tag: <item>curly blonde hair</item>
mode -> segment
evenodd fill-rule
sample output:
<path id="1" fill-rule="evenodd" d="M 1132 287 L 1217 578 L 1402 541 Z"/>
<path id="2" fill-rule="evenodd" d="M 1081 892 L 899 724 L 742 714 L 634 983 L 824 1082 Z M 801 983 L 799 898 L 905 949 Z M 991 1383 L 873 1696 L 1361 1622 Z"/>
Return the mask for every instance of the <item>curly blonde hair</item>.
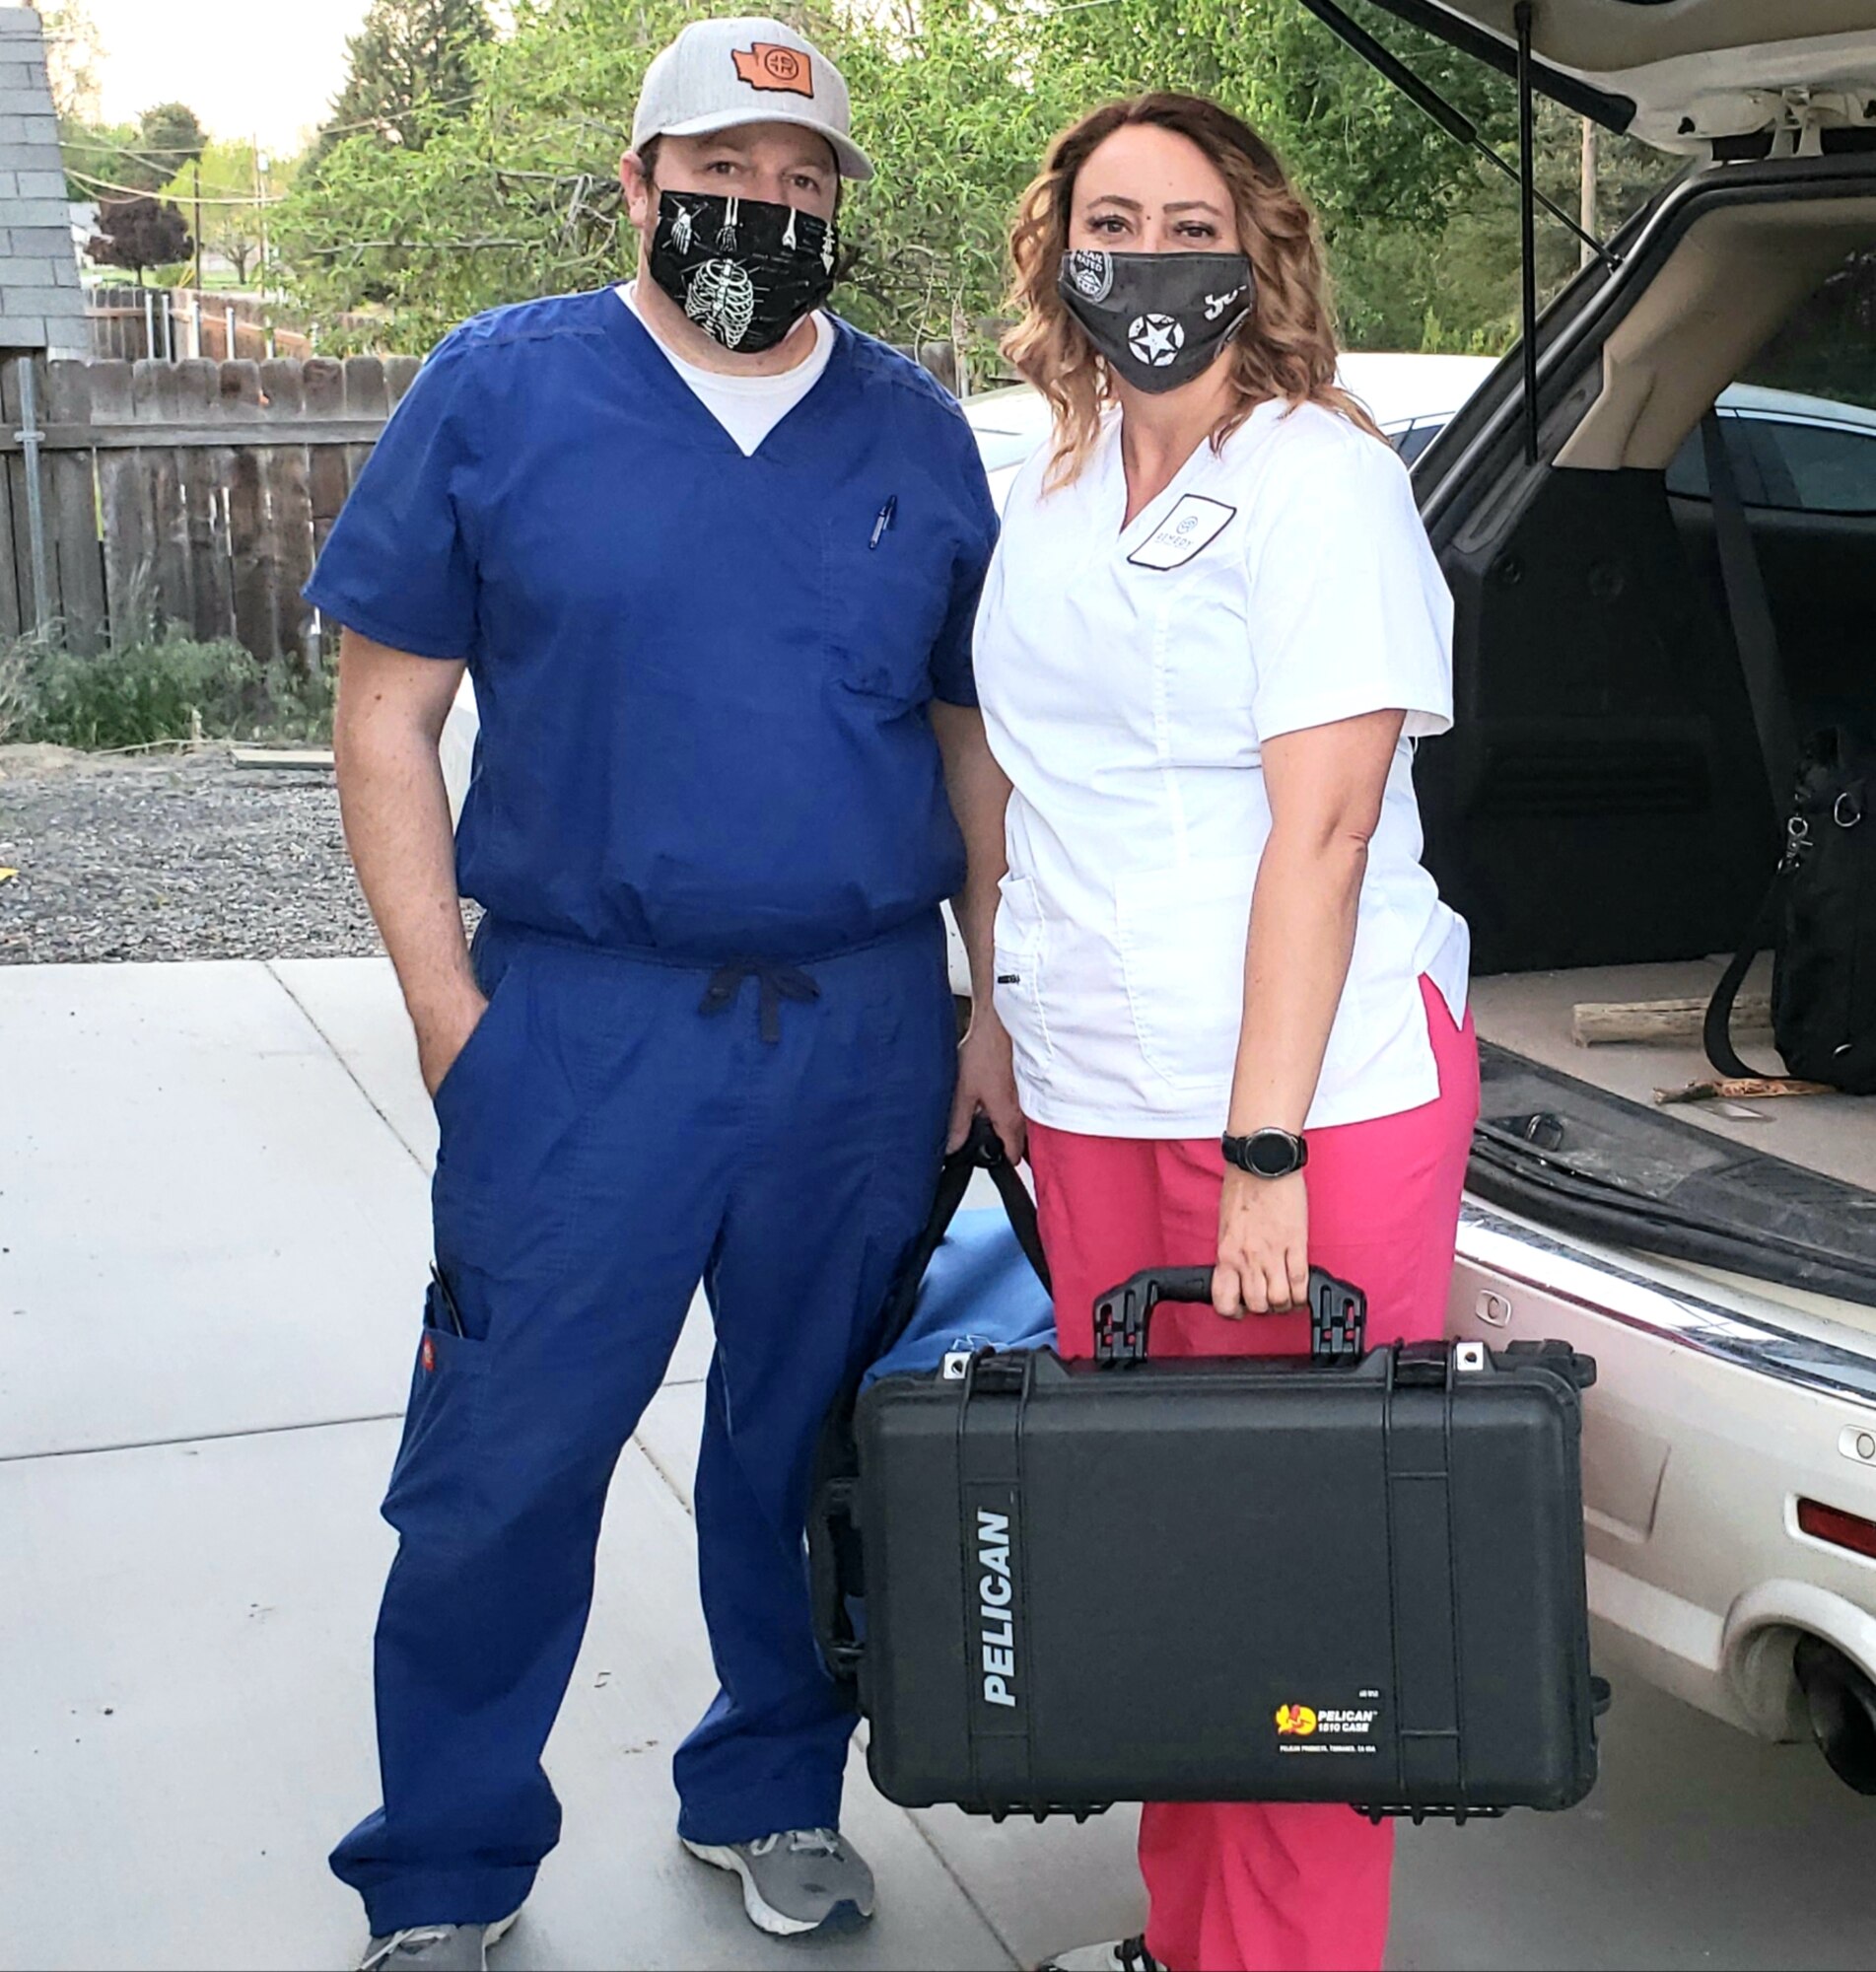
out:
<path id="1" fill-rule="evenodd" d="M 1326 268 L 1315 219 L 1269 145 L 1237 117 L 1210 100 L 1178 93 L 1154 93 L 1108 104 L 1055 139 L 1045 168 L 1023 196 L 1009 246 L 1014 276 L 1009 305 L 1021 317 L 1001 345 L 1009 362 L 1048 399 L 1054 413 L 1055 449 L 1046 483 L 1051 490 L 1074 481 L 1087 461 L 1113 394 L 1108 367 L 1057 292 L 1058 269 L 1069 243 L 1075 185 L 1080 170 L 1099 145 L 1121 128 L 1145 124 L 1172 131 L 1194 143 L 1221 175 L 1231 193 L 1239 236 L 1256 277 L 1256 310 L 1229 349 L 1233 399 L 1210 439 L 1215 451 L 1268 398 L 1323 404 L 1379 438 L 1371 417 L 1335 381 L 1338 349 Z"/>

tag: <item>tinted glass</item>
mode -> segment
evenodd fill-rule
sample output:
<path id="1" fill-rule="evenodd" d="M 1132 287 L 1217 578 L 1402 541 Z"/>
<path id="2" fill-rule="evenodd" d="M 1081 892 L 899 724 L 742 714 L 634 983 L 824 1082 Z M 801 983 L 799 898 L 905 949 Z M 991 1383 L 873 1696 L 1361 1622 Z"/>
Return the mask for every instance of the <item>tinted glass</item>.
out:
<path id="1" fill-rule="evenodd" d="M 1755 420 L 1756 439 L 1764 457 L 1769 505 L 1791 507 L 1804 512 L 1826 514 L 1876 514 L 1876 427 L 1864 432 L 1772 419 Z"/>
<path id="2" fill-rule="evenodd" d="M 1876 247 L 1852 251 L 1785 320 L 1743 372 L 1739 381 L 1863 407 L 1876 406 Z"/>
<path id="3" fill-rule="evenodd" d="M 1678 497 L 1705 500 L 1710 497 L 1701 427 L 1697 426 L 1690 434 L 1666 471 L 1667 492 Z M 1764 504 L 1757 462 L 1743 419 L 1721 412 L 1721 425 L 1734 474 L 1743 501 L 1753 504 Z"/>
<path id="4" fill-rule="evenodd" d="M 1420 457 L 1443 428 L 1444 419 L 1418 421 L 1402 431 L 1390 435 L 1390 439 L 1400 456 L 1410 464 Z"/>

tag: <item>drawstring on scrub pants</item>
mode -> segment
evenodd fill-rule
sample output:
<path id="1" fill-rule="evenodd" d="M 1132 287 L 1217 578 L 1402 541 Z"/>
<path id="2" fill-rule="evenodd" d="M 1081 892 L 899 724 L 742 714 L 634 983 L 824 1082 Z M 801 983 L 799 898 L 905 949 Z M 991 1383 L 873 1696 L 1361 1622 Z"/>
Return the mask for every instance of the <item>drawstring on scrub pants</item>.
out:
<path id="1" fill-rule="evenodd" d="M 759 984 L 759 1015 L 761 1039 L 770 1046 L 780 1044 L 780 1002 L 809 1003 L 820 998 L 820 988 L 809 975 L 795 965 L 755 959 L 727 962 L 712 975 L 698 1010 L 702 1016 L 715 1016 L 730 1010 L 738 1002 L 744 981 L 753 977 Z"/>

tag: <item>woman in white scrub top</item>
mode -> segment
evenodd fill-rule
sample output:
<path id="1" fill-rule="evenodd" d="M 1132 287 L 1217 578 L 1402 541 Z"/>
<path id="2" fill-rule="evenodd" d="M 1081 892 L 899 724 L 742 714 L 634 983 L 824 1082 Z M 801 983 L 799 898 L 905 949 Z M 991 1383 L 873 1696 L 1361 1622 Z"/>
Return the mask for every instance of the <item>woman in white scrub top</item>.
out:
<path id="1" fill-rule="evenodd" d="M 1312 1261 L 1365 1290 L 1374 1341 L 1440 1334 L 1479 1074 L 1466 1001 L 1468 934 L 1422 866 L 1412 748 L 1451 726 L 1450 601 L 1401 464 L 1361 408 L 1334 385 L 1337 352 L 1315 224 L 1266 144 L 1216 105 L 1164 94 L 1108 106 L 1060 138 L 1025 200 L 1012 244 L 1020 320 L 1006 350 L 1055 408 L 1054 438 L 1016 478 L 977 626 L 976 676 L 994 753 L 1011 785 L 996 948 L 997 1009 L 1013 1046 L 1064 1353 L 1089 1353 L 1093 1297 L 1146 1265 L 1214 1264 L 1214 1308 L 1159 1310 L 1154 1351 L 1204 1355 L 1307 1349 L 1303 1303 Z M 1378 1968 L 1385 1945 L 1392 1834 L 1342 1806 L 1179 1803 L 1145 1808 L 1140 1849 L 1151 1908 L 1145 1937 L 1070 1950 L 1062 1968 Z"/>

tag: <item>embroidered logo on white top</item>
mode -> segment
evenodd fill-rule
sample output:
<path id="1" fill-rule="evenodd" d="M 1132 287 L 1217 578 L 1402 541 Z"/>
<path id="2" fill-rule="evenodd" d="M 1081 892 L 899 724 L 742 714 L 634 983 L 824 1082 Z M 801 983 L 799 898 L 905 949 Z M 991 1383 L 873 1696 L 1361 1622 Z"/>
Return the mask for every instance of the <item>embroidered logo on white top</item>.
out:
<path id="1" fill-rule="evenodd" d="M 1152 570 L 1165 571 L 1183 566 L 1210 544 L 1235 516 L 1237 509 L 1208 497 L 1190 494 L 1182 497 L 1163 523 L 1127 558 L 1129 564 Z"/>

